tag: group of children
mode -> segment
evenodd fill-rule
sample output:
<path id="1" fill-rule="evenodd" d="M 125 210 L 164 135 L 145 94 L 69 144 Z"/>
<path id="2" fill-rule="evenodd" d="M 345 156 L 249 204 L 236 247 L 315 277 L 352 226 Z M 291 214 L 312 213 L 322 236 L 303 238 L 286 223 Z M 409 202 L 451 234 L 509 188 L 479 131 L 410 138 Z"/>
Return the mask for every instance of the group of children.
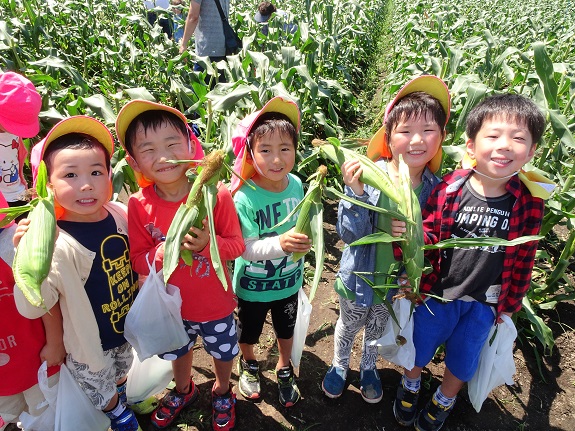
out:
<path id="1" fill-rule="evenodd" d="M 139 430 L 135 413 L 145 413 L 140 406 L 126 404 L 126 377 L 134 356 L 122 333 L 125 317 L 137 293 L 139 277 L 149 274 L 149 261 L 162 266 L 166 233 L 180 204 L 186 201 L 191 185 L 185 173 L 193 164 L 172 164 L 170 160 L 202 160 L 204 152 L 181 111 L 157 103 L 135 99 L 121 108 L 116 123 L 116 135 L 142 188 L 129 198 L 128 207 L 111 201 L 110 160 L 115 143 L 105 125 L 87 116 L 73 116 L 58 123 L 32 151 L 32 170 L 43 159 L 55 198 L 59 230 L 50 274 L 41 287 L 45 308 L 33 307 L 14 284 L 10 269 L 12 248 L 5 238 L 18 242 L 28 228 L 25 220 L 0 232 L 2 276 L 0 288 L 0 342 L 30 359 L 25 366 L 0 352 L 0 377 L 11 371 L 12 380 L 0 390 L 0 415 L 5 422 L 14 421 L 25 407 L 34 411 L 34 400 L 25 396 L 42 359 L 53 365 L 65 364 L 93 404 L 110 418 L 113 431 Z M 293 263 L 291 254 L 308 251 L 312 245 L 308 236 L 294 232 L 295 221 L 277 226 L 303 198 L 302 182 L 291 172 L 295 164 L 301 114 L 296 104 L 278 96 L 240 122 L 232 139 L 236 170 L 245 182 L 233 177 L 229 188 L 220 182 L 214 213 L 214 227 L 221 260 L 235 260 L 233 279 L 225 272 L 232 289 L 225 290 L 211 264 L 208 226 L 190 229 L 180 247 L 193 253 L 193 266 L 179 265 L 168 281 L 180 289 L 182 300 L 181 315 L 189 340 L 185 346 L 159 356 L 172 362 L 175 384 L 150 415 L 155 428 L 167 428 L 184 408 L 198 399 L 199 391 L 190 375 L 197 336 L 213 360 L 215 380 L 212 388 L 213 430 L 234 429 L 236 396 L 230 383 L 234 358 L 238 355 L 239 392 L 251 401 L 261 397 L 258 362 L 255 351 L 268 311 L 277 337 L 279 355 L 276 368 L 280 404 L 290 408 L 301 398 L 290 359 L 298 305 L 298 292 L 303 282 L 303 259 Z M 533 156 L 544 127 L 544 117 L 530 100 L 514 95 L 490 96 L 471 111 L 467 125 L 467 167 L 439 179 L 441 148 L 450 111 L 450 95 L 444 83 L 434 76 L 422 76 L 407 83 L 386 109 L 383 127 L 369 143 L 368 153 L 396 182 L 400 157 L 407 163 L 412 183 L 422 208 L 427 243 L 451 237 L 492 236 L 509 239 L 538 233 L 542 218 L 543 200 L 531 193 L 519 171 Z M 537 246 L 535 241 L 514 247 L 457 249 L 429 255 L 434 271 L 423 276 L 422 292 L 434 294 L 414 311 L 415 368 L 404 371 L 392 409 L 398 422 L 424 431 L 440 429 L 454 405 L 457 393 L 474 372 L 489 329 L 502 315 L 517 312 L 527 288 Z M 334 359 L 323 380 L 322 391 L 331 399 L 343 395 L 354 337 L 364 328 L 360 376 L 362 398 L 371 404 L 382 400 L 382 386 L 376 366 L 377 350 L 373 343 L 381 336 L 390 315 L 385 304 L 365 279 L 379 286 L 397 277 L 396 251 L 386 244 L 345 247 L 335 287 L 341 310 L 334 336 Z M 347 245 L 366 235 L 383 230 L 401 236 L 405 225 L 343 200 L 339 204 L 337 230 Z M 396 205 L 381 192 L 360 182 L 362 166 L 352 160 L 340 166 L 347 196 L 391 210 Z M 446 369 L 442 385 L 421 411 L 417 406 L 421 371 L 441 344 L 446 344 Z M 2 123 L 5 104 L 0 115 L 0 127 L 23 137 L 37 134 L 37 111 L 33 130 Z M 15 340 L 17 320 L 28 322 L 37 340 Z M 15 324 L 5 331 L 5 308 Z M 494 214 L 487 223 L 479 221 L 487 214 Z"/>

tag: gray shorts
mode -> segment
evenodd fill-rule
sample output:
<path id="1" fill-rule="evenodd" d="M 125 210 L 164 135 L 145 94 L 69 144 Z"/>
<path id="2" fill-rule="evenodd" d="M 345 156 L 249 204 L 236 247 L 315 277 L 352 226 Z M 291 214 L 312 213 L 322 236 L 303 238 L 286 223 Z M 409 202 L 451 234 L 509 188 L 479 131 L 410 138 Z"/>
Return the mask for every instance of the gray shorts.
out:
<path id="1" fill-rule="evenodd" d="M 66 365 L 74 378 L 77 381 L 92 403 L 97 409 L 102 410 L 109 404 L 116 392 L 116 382 L 126 376 L 132 364 L 134 358 L 131 345 L 128 342 L 118 347 L 104 351 L 104 357 L 106 364 L 103 369 L 95 372 L 90 371 L 89 366 L 85 364 L 75 361 L 69 353 L 67 356 Z"/>

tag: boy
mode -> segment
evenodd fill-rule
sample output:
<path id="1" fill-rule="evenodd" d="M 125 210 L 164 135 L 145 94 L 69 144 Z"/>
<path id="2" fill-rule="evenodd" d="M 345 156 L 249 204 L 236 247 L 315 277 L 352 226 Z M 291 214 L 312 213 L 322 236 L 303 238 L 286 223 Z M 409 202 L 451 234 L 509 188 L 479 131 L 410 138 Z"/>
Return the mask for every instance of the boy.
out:
<path id="1" fill-rule="evenodd" d="M 200 144 L 187 124 L 187 119 L 180 111 L 161 104 L 140 100 L 134 100 L 125 105 L 117 116 L 116 129 L 119 140 L 129 155 L 129 164 L 148 185 L 129 198 L 129 234 L 133 267 L 142 274 L 148 274 L 147 255 L 160 269 L 163 259 L 165 235 L 179 206 L 187 199 L 191 184 L 185 174 L 189 166 L 166 162 L 172 160 L 202 159 L 204 154 Z M 233 313 L 237 304 L 232 289 L 225 290 L 211 265 L 208 228 L 204 219 L 204 227 L 200 229 L 193 227 L 182 243 L 182 248 L 193 252 L 193 267 L 189 268 L 181 262 L 168 281 L 180 289 L 182 300 L 181 311 L 184 325 L 190 337 L 189 343 L 178 350 L 160 355 L 163 359 L 171 360 L 176 386 L 163 399 L 151 418 L 152 424 L 158 428 L 165 428 L 171 424 L 183 408 L 196 400 L 199 392 L 190 375 L 193 357 L 193 348 L 199 334 L 207 352 L 213 357 L 215 380 L 212 390 L 213 430 L 228 431 L 235 427 L 235 398 L 230 381 L 233 359 L 238 353 L 236 326 Z M 223 261 L 234 259 L 243 253 L 244 245 L 231 194 L 220 182 L 214 212 L 214 220 L 220 256 Z"/>
<path id="2" fill-rule="evenodd" d="M 322 383 L 322 389 L 328 398 L 338 398 L 343 392 L 348 371 L 351 351 L 355 337 L 360 330 L 364 328 L 364 336 L 360 369 L 360 390 L 362 398 L 369 403 L 378 403 L 383 395 L 381 382 L 376 367 L 378 352 L 375 343 L 382 335 L 389 316 L 387 307 L 369 284 L 355 273 L 364 273 L 376 285 L 391 284 L 387 280 L 396 265 L 391 246 L 386 244 L 346 247 L 343 252 L 338 275 L 334 287 L 339 296 L 340 312 L 334 335 L 334 359 Z M 440 167 L 442 155 L 441 145 L 445 136 L 445 128 L 450 114 L 450 97 L 446 85 L 436 76 L 420 76 L 407 83 L 386 108 L 383 126 L 370 141 L 367 153 L 372 160 L 383 159 L 376 163 L 388 172 L 395 184 L 398 178 L 400 154 L 408 166 L 413 187 L 419 198 L 420 206 L 424 205 L 432 190 L 439 180 L 434 174 Z M 381 231 L 391 232 L 391 220 L 386 217 L 380 217 L 377 213 L 341 199 L 339 206 L 337 229 L 340 236 L 347 245 L 367 235 Z M 380 191 L 364 184 L 359 180 L 362 170 L 358 161 L 350 161 L 343 164 L 341 168 L 345 186 L 345 193 L 352 198 L 380 207 L 396 210 L 397 206 Z"/>
<path id="3" fill-rule="evenodd" d="M 531 241 L 517 246 L 509 247 L 479 247 L 448 250 L 426 254 L 433 266 L 433 271 L 422 279 L 421 292 L 430 293 L 446 301 L 441 301 L 431 297 L 425 298 L 425 306 L 417 307 L 414 319 L 415 368 L 405 371 L 394 404 L 394 415 L 401 425 L 415 425 L 415 429 L 422 431 L 438 431 L 452 410 L 459 390 L 475 374 L 481 349 L 493 324 L 500 321 L 501 314 L 511 315 L 520 310 L 522 299 L 530 284 L 531 274 L 538 241 Z M 537 193 L 520 169 L 532 159 L 545 127 L 545 119 L 533 102 L 520 95 L 503 94 L 486 98 L 470 112 L 466 124 L 468 169 L 458 170 L 445 176 L 431 196 L 423 213 L 426 243 L 436 243 L 447 238 L 480 237 L 497 237 L 510 240 L 527 235 L 538 235 L 542 221 L 545 193 Z M 433 357 L 437 348 L 445 343 L 445 367 L 443 382 L 426 406 L 417 415 L 417 403 L 422 369 Z"/>
<path id="4" fill-rule="evenodd" d="M 21 139 L 35 137 L 39 131 L 39 124 L 38 117 L 42 104 L 41 98 L 31 81 L 15 72 L 0 73 L 0 191 L 10 206 L 17 206 L 26 204 L 27 202 L 24 196 L 27 188 L 27 184 L 23 171 L 27 151 Z"/>
<path id="5" fill-rule="evenodd" d="M 17 310 L 13 293 L 15 285 L 12 269 L 14 250 L 12 239 L 17 226 L 12 223 L 0 229 L 0 341 L 0 382 L 0 417 L 5 423 L 0 423 L 0 430 L 4 430 L 8 423 L 16 422 L 20 414 L 25 411 L 34 416 L 39 416 L 47 406 L 37 408 L 45 399 L 38 385 L 38 370 L 42 362 L 46 360 L 50 367 L 48 372 L 50 387 L 57 383 L 59 367 L 66 355 L 62 341 L 62 325 L 58 307 L 52 307 L 51 316 L 47 314 L 40 319 L 28 319 L 20 315 Z M 0 208 L 7 208 L 8 204 L 0 192 Z M 5 215 L 0 215 L 1 221 Z"/>
<path id="6" fill-rule="evenodd" d="M 57 306 L 62 309 L 63 341 L 67 354 L 66 365 L 95 407 L 101 410 L 110 418 L 112 431 L 134 431 L 140 429 L 133 411 L 126 407 L 126 376 L 133 360 L 132 349 L 123 336 L 123 328 L 125 317 L 135 297 L 138 281 L 128 258 L 127 217 L 125 206 L 109 201 L 112 192 L 110 160 L 114 147 L 113 139 L 107 128 L 96 119 L 85 116 L 75 116 L 63 120 L 53 127 L 43 141 L 36 145 L 32 152 L 33 164 L 45 160 L 48 176 L 48 186 L 54 194 L 57 211 L 59 233 L 57 239 L 50 272 L 42 287 L 42 296 L 47 309 Z M 45 308 L 32 306 L 24 297 L 20 290 L 16 289 L 14 294 L 18 309 L 27 318 L 37 318 L 47 313 Z"/>
<path id="7" fill-rule="evenodd" d="M 251 185 L 240 185 L 236 177 L 232 182 L 232 188 L 246 246 L 244 254 L 236 260 L 234 274 L 234 288 L 238 297 L 239 341 L 242 354 L 238 363 L 239 389 L 244 397 L 252 400 L 260 397 L 259 367 L 254 352 L 254 345 L 258 342 L 267 313 L 271 311 L 273 327 L 277 337 L 279 354 L 276 370 L 280 403 L 287 408 L 294 405 L 300 398 L 290 360 L 297 309 L 298 292 L 303 282 L 303 259 L 293 263 L 291 253 L 308 251 L 311 243 L 306 235 L 294 233 L 295 219 L 275 229 L 271 228 L 284 219 L 304 196 L 301 181 L 290 172 L 294 168 L 301 114 L 296 104 L 275 96 L 261 110 L 253 113 L 240 122 L 232 139 L 236 159 L 235 168 Z"/>

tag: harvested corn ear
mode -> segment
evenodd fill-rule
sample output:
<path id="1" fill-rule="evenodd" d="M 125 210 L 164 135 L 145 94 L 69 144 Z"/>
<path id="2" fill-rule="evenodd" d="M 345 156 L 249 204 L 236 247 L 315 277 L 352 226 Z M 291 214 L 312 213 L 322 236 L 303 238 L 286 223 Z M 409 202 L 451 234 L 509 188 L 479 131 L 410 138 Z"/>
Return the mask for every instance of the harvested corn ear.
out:
<path id="1" fill-rule="evenodd" d="M 178 209 L 167 233 L 164 248 L 164 260 L 163 267 L 165 284 L 167 283 L 171 275 L 176 268 L 181 257 L 186 265 L 192 266 L 193 262 L 193 253 L 188 250 L 180 250 L 185 235 L 189 233 L 192 227 L 202 228 L 204 218 L 208 217 L 210 236 L 210 252 L 213 266 L 226 291 L 228 286 L 223 266 L 219 254 L 213 223 L 213 211 L 215 204 L 217 192 L 217 184 L 225 170 L 230 168 L 224 164 L 225 153 L 221 150 L 216 150 L 206 156 L 197 170 L 197 176 L 190 175 L 193 183 L 187 199 Z M 192 161 L 182 161 L 175 161 L 175 163 L 188 163 Z"/>

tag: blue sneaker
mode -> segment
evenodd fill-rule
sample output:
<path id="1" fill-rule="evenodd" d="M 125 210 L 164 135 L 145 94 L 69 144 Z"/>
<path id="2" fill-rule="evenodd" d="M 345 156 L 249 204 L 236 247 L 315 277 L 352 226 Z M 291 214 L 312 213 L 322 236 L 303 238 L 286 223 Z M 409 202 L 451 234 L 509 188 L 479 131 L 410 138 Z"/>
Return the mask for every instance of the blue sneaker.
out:
<path id="1" fill-rule="evenodd" d="M 125 410 L 119 416 L 115 418 L 111 418 L 111 424 L 110 428 L 114 431 L 142 431 L 139 425 L 136 417 L 133 411 L 129 408 L 125 408 Z M 110 417 L 108 413 L 106 414 Z"/>
<path id="2" fill-rule="evenodd" d="M 417 405 L 419 394 L 419 389 L 417 392 L 413 392 L 405 388 L 400 381 L 396 394 L 396 397 L 394 401 L 393 408 L 394 417 L 399 424 L 405 426 L 411 426 L 415 421 L 417 414 Z"/>
<path id="3" fill-rule="evenodd" d="M 341 396 L 345 387 L 347 373 L 346 369 L 332 365 L 328 370 L 323 380 L 322 385 L 322 389 L 327 397 L 334 399 Z"/>
<path id="4" fill-rule="evenodd" d="M 432 398 L 418 415 L 414 425 L 414 428 L 418 431 L 439 431 L 452 410 L 455 403 L 454 401 L 449 407 L 443 406 L 436 401 L 434 397 Z"/>
<path id="5" fill-rule="evenodd" d="M 360 377 L 360 389 L 362 398 L 367 402 L 373 404 L 377 403 L 381 400 L 383 396 L 383 392 L 380 378 L 377 369 L 371 370 L 361 370 Z"/>

